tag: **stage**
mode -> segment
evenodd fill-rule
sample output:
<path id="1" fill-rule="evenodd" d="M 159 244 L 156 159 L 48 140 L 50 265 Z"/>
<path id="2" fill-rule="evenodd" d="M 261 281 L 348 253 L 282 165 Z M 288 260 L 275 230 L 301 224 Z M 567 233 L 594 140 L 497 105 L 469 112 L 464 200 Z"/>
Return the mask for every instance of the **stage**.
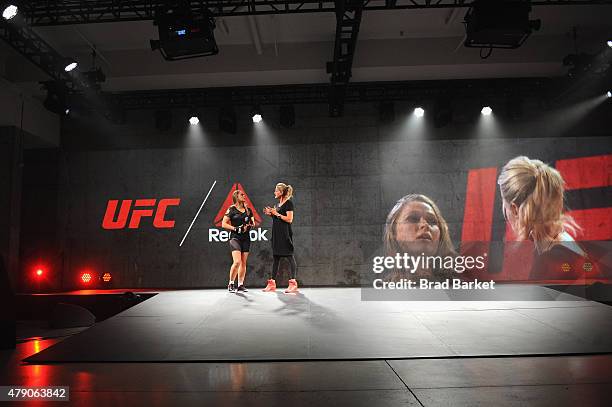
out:
<path id="1" fill-rule="evenodd" d="M 532 300 L 528 301 L 362 301 L 360 288 L 305 288 L 297 295 L 287 295 L 282 292 L 263 293 L 260 288 L 251 288 L 246 294 L 233 294 L 221 289 L 165 291 L 40 352 L 23 360 L 36 364 L 72 362 L 235 362 L 446 358 L 592 354 L 612 352 L 612 309 L 608 306 L 557 292 L 548 288 L 531 286 L 525 291 L 539 292 L 542 298 L 556 297 L 557 301 Z"/>

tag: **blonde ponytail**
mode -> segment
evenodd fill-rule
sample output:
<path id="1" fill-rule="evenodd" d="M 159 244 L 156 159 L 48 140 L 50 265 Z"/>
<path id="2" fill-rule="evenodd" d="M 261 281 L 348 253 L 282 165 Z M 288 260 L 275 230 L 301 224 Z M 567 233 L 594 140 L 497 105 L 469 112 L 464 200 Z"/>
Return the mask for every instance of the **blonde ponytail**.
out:
<path id="1" fill-rule="evenodd" d="M 281 192 L 283 197 L 287 199 L 291 199 L 293 195 L 293 187 L 290 185 L 282 183 L 278 183 L 276 186 Z"/>
<path id="2" fill-rule="evenodd" d="M 523 156 L 519 156 L 509 161 L 502 169 L 498 181 L 503 199 L 509 204 L 514 203 L 518 208 L 518 217 L 512 226 L 516 235 L 519 240 L 525 240 L 530 239 L 537 242 L 554 240 L 563 230 L 575 233 L 580 229 L 572 218 L 563 213 L 565 183 L 559 172 L 541 161 Z"/>

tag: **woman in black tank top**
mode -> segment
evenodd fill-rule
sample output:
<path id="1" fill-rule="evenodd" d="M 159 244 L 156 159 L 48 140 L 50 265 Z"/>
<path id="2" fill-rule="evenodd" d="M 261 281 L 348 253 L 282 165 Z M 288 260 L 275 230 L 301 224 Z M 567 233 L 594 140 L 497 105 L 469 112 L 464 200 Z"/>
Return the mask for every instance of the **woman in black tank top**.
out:
<path id="1" fill-rule="evenodd" d="M 233 261 L 229 274 L 229 279 L 228 290 L 231 292 L 245 292 L 249 291 L 244 287 L 244 281 L 246 274 L 247 260 L 250 248 L 250 239 L 249 232 L 254 223 L 252 212 L 246 205 L 246 197 L 243 191 L 237 190 L 232 195 L 233 204 L 226 212 L 223 218 L 222 227 L 230 231 L 230 238 L 229 242 Z M 238 282 L 237 288 L 234 283 L 237 276 Z"/>

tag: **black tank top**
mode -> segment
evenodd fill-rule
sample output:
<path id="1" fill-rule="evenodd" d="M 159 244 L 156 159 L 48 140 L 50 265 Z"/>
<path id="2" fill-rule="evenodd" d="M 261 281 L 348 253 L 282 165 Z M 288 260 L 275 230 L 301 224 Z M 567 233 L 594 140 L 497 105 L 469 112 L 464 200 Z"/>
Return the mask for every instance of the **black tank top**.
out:
<path id="1" fill-rule="evenodd" d="M 252 218 L 252 212 L 249 208 L 243 212 L 239 211 L 235 206 L 230 206 L 224 215 L 229 217 L 231 225 L 235 227 L 246 225 L 251 222 Z M 239 234 L 235 231 L 231 231 L 230 238 L 249 238 L 249 235 L 248 231 Z"/>

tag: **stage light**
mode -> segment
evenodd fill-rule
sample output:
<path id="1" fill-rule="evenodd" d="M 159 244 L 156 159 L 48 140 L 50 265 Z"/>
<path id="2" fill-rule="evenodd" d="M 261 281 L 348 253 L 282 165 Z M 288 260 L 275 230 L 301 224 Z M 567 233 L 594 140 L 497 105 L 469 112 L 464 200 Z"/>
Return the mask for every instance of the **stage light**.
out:
<path id="1" fill-rule="evenodd" d="M 18 7 L 16 5 L 10 4 L 9 5 L 5 7 L 3 11 L 2 16 L 5 20 L 9 20 L 13 18 L 17 15 L 18 11 Z"/>
<path id="2" fill-rule="evenodd" d="M 606 94 L 607 97 L 610 98 L 612 97 L 612 92 L 610 91 L 609 90 Z"/>
<path id="3" fill-rule="evenodd" d="M 287 128 L 292 128 L 295 124 L 295 109 L 293 105 L 284 105 L 279 108 L 279 115 L 280 119 L 279 120 L 281 125 Z"/>
<path id="4" fill-rule="evenodd" d="M 607 42 L 607 46 L 611 48 L 612 48 L 612 40 L 608 40 Z"/>
<path id="5" fill-rule="evenodd" d="M 58 82 L 50 81 L 42 82 L 43 87 L 47 90 L 47 94 L 45 99 L 43 103 L 44 107 L 51 112 L 59 115 L 66 114 L 66 110 L 69 110 L 66 100 L 66 90 Z"/>
<path id="6" fill-rule="evenodd" d="M 35 273 L 38 277 L 42 277 L 43 273 L 44 275 L 44 270 L 41 268 L 37 268 L 35 272 Z"/>
<path id="7" fill-rule="evenodd" d="M 219 129 L 227 133 L 232 134 L 236 134 L 237 130 L 237 123 L 235 110 L 231 106 L 227 106 L 221 108 L 219 112 Z"/>
<path id="8" fill-rule="evenodd" d="M 92 68 L 91 70 L 87 71 L 82 74 L 84 80 L 87 87 L 97 90 L 102 89 L 100 84 L 105 82 L 106 77 L 101 68 Z"/>
<path id="9" fill-rule="evenodd" d="M 414 113 L 416 117 L 423 117 L 425 113 L 424 109 L 422 107 L 418 107 L 414 109 Z"/>
<path id="10" fill-rule="evenodd" d="M 486 106 L 482 108 L 481 113 L 483 115 L 488 116 L 492 114 L 492 108 L 488 106 Z"/>
<path id="11" fill-rule="evenodd" d="M 92 274 L 89 272 L 83 272 L 80 277 L 82 282 L 86 284 L 90 283 L 92 279 Z"/>
<path id="12" fill-rule="evenodd" d="M 199 118 L 196 116 L 191 116 L 189 119 L 189 121 L 190 125 L 194 126 L 199 124 Z"/>
<path id="13" fill-rule="evenodd" d="M 505 0 L 501 1 L 475 0 L 471 5 L 465 17 L 465 27 L 466 33 L 464 46 L 486 49 L 500 48 L 513 49 L 521 46 L 533 31 L 539 30 L 541 26 L 541 20 L 530 20 L 531 4 L 527 1 L 511 1 Z M 489 55 L 481 57 L 485 58 Z"/>
<path id="14" fill-rule="evenodd" d="M 253 123 L 260 123 L 263 119 L 261 109 L 259 106 L 254 106 L 251 111 L 252 119 Z"/>
<path id="15" fill-rule="evenodd" d="M 112 277 L 110 273 L 109 272 L 105 272 L 102 276 L 102 281 L 105 283 L 110 283 L 112 279 Z"/>
<path id="16" fill-rule="evenodd" d="M 70 61 L 69 63 L 68 61 L 64 67 L 64 71 L 69 72 L 73 71 L 78 65 L 79 64 L 75 61 Z"/>
<path id="17" fill-rule="evenodd" d="M 164 59 L 170 61 L 218 54 L 219 50 L 214 37 L 215 21 L 210 12 L 204 8 L 202 13 L 196 15 L 191 11 L 190 2 L 179 2 L 178 8 L 173 2 L 168 2 L 169 4 L 159 7 L 156 13 L 154 23 L 158 28 L 159 40 L 150 40 L 151 50 L 159 49 Z"/>

